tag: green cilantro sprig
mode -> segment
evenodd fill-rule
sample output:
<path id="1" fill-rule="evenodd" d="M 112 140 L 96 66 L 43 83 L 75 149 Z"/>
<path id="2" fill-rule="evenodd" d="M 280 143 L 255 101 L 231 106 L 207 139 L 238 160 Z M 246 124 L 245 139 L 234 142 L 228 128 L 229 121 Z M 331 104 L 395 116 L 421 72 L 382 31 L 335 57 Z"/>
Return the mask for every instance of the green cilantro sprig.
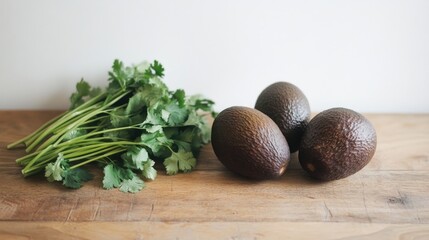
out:
<path id="1" fill-rule="evenodd" d="M 107 89 L 94 88 L 82 78 L 76 85 L 76 91 L 70 97 L 70 109 L 43 125 L 39 129 L 22 139 L 9 145 L 9 149 L 24 146 L 28 154 L 15 161 L 23 167 L 22 172 L 25 177 L 44 171 L 48 181 L 62 181 L 63 185 L 70 188 L 80 188 L 84 182 L 92 179 L 92 175 L 83 167 L 92 163 L 103 168 L 103 187 L 107 189 L 118 188 L 124 192 L 139 192 L 145 185 L 142 179 L 155 180 L 158 171 L 154 168 L 156 162 L 161 162 L 168 175 L 190 171 L 196 166 L 196 157 L 200 148 L 210 140 L 210 128 L 206 114 L 216 115 L 213 109 L 213 101 L 197 96 L 186 96 L 184 89 L 170 91 L 162 79 L 164 72 L 163 67 L 157 60 L 150 64 L 146 63 L 126 67 L 121 61 L 115 60 L 109 75 L 109 83 Z"/>

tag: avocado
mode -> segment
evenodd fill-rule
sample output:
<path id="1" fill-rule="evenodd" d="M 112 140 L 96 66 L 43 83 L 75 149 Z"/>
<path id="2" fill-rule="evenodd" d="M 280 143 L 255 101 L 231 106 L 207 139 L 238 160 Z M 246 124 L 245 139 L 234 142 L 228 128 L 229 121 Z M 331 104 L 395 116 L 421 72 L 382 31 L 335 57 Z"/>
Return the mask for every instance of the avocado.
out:
<path id="1" fill-rule="evenodd" d="M 235 173 L 253 179 L 269 179 L 281 176 L 285 171 L 290 159 L 290 154 L 288 144 L 285 138 L 279 128 L 274 121 L 260 111 L 251 108 L 235 106 L 226 109 L 219 113 L 213 122 L 211 139 L 214 152 L 219 160 L 226 168 Z"/>
<path id="2" fill-rule="evenodd" d="M 301 138 L 308 123 L 311 115 L 309 103 L 306 97 L 300 89 L 291 83 L 285 82 L 277 82 L 270 85 L 263 90 L 258 97 L 254 108 L 257 109 L 269 116 L 279 127 L 289 144 L 290 152 L 295 152 L 298 150 Z"/>
<path id="3" fill-rule="evenodd" d="M 323 180 L 335 180 L 347 177 L 357 172 L 369 163 L 375 152 L 377 139 L 375 130 L 371 123 L 362 115 L 352 110 L 344 108 L 333 108 L 324 111 L 318 114 L 310 121 L 302 138 L 299 150 L 299 160 L 301 165 L 312 177 Z"/>

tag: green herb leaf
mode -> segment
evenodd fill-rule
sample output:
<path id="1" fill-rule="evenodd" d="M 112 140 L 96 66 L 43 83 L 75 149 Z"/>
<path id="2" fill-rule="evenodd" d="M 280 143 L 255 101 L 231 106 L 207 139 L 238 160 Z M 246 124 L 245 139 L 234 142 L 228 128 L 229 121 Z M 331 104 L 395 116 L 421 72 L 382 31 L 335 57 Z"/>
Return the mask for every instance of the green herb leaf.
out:
<path id="1" fill-rule="evenodd" d="M 144 94 L 143 92 L 139 92 L 130 98 L 127 106 L 125 112 L 126 114 L 130 114 L 138 112 L 144 107 L 146 106 L 146 102 L 147 98 Z"/>
<path id="2" fill-rule="evenodd" d="M 146 69 L 145 73 L 148 78 L 152 78 L 156 76 L 159 77 L 163 77 L 164 75 L 164 69 L 162 65 L 156 60 L 150 65 L 151 66 L 147 69 Z"/>
<path id="3" fill-rule="evenodd" d="M 120 108 L 118 109 L 113 110 L 115 111 L 110 112 L 110 121 L 113 127 L 117 128 L 129 125 L 130 123 L 130 119 L 128 114 L 126 113 L 125 113 L 124 109 Z"/>
<path id="4" fill-rule="evenodd" d="M 157 156 L 157 153 L 161 151 L 163 148 L 171 146 L 173 142 L 173 140 L 167 138 L 164 133 L 161 130 L 153 133 L 146 133 L 142 134 L 140 138 L 140 142 L 146 145 L 152 151 L 155 156 Z"/>
<path id="5" fill-rule="evenodd" d="M 93 88 L 92 88 L 89 93 L 89 97 L 92 97 L 90 98 L 97 96 L 102 93 L 102 92 L 101 88 L 97 87 Z"/>
<path id="6" fill-rule="evenodd" d="M 175 102 L 171 102 L 165 106 L 165 110 L 169 115 L 168 119 L 167 120 L 163 119 L 171 126 L 176 126 L 181 124 L 185 122 L 188 116 L 188 111 L 186 108 L 182 108 Z"/>
<path id="7" fill-rule="evenodd" d="M 196 165 L 196 160 L 192 152 L 188 152 L 180 148 L 178 152 L 172 152 L 172 155 L 168 158 L 165 159 L 164 164 L 165 167 L 168 175 L 172 175 L 176 174 L 179 170 L 184 172 L 188 172 L 192 170 Z"/>
<path id="8" fill-rule="evenodd" d="M 138 91 L 135 95 L 138 95 L 138 100 L 142 102 L 145 106 L 149 107 L 154 108 L 158 107 L 159 105 L 163 105 L 163 101 L 168 99 L 168 89 L 164 86 L 160 84 L 150 84 L 146 85 Z"/>
<path id="9" fill-rule="evenodd" d="M 153 64 L 154 65 L 149 66 L 155 71 L 155 75 L 159 77 L 163 77 L 164 75 L 164 69 L 162 65 L 156 60 L 155 60 Z"/>
<path id="10" fill-rule="evenodd" d="M 148 108 L 146 120 L 141 124 L 144 125 L 148 125 L 148 124 L 152 126 L 155 125 L 161 125 L 161 126 L 165 125 L 165 121 L 163 120 L 162 113 L 162 109 L 150 108 L 149 110 Z"/>
<path id="11" fill-rule="evenodd" d="M 177 100 L 179 104 L 179 108 L 180 107 L 182 108 L 186 106 L 185 103 L 186 99 L 186 95 L 184 90 L 183 89 L 179 89 L 175 91 L 173 95 L 173 98 Z"/>
<path id="12" fill-rule="evenodd" d="M 126 90 L 125 89 L 127 85 L 128 77 L 126 73 L 125 72 L 123 62 L 122 62 L 117 59 L 115 59 L 113 64 L 112 66 L 112 70 L 113 71 L 109 72 L 110 80 L 116 83 L 120 86 L 122 90 Z"/>
<path id="13" fill-rule="evenodd" d="M 114 164 L 109 164 L 104 167 L 104 171 L 103 186 L 106 189 L 118 188 L 119 186 L 120 191 L 125 192 L 129 192 L 134 193 L 140 191 L 144 186 L 144 182 L 133 172 L 129 169 L 120 167 Z M 146 163 L 150 163 L 147 160 Z"/>
<path id="14" fill-rule="evenodd" d="M 135 146 L 131 146 L 126 153 L 122 154 L 122 158 L 125 162 L 125 166 L 134 169 L 144 170 L 144 165 L 149 159 L 149 155 L 146 149 L 139 147 Z"/>
<path id="15" fill-rule="evenodd" d="M 61 181 L 63 180 L 63 176 L 64 170 L 68 168 L 70 166 L 69 165 L 66 159 L 64 159 L 64 155 L 61 153 L 59 153 L 55 162 L 53 164 L 52 162 L 47 164 L 45 168 L 45 178 L 46 176 L 49 182 L 57 181 Z"/>
<path id="16" fill-rule="evenodd" d="M 48 163 L 48 164 L 45 168 L 45 178 L 46 176 L 49 182 L 57 181 L 61 181 L 62 179 L 63 169 L 57 165 L 53 163 Z"/>
<path id="17" fill-rule="evenodd" d="M 70 97 L 71 105 L 70 109 L 73 109 L 79 106 L 85 102 L 85 97 L 89 96 L 92 91 L 91 88 L 91 86 L 82 78 L 76 85 L 76 92 L 71 95 Z"/>
<path id="18" fill-rule="evenodd" d="M 156 176 L 157 176 L 157 172 L 153 166 L 154 166 L 155 162 L 153 160 L 149 160 L 145 162 L 144 165 L 143 169 L 142 174 L 146 179 L 155 180 Z"/>
<path id="19" fill-rule="evenodd" d="M 177 153 L 172 153 L 177 155 L 176 156 L 179 160 L 179 170 L 183 171 L 184 172 L 188 172 L 192 170 L 196 165 L 196 159 L 193 155 L 192 152 L 187 152 L 183 150 L 179 150 L 179 152 Z"/>
<path id="20" fill-rule="evenodd" d="M 134 178 L 130 179 L 123 180 L 120 186 L 120 190 L 123 192 L 127 192 L 134 193 L 138 192 L 145 187 L 144 183 L 138 176 L 134 176 L 132 177 Z"/>
<path id="21" fill-rule="evenodd" d="M 69 188 L 71 188 L 76 189 L 81 187 L 84 181 L 85 182 L 91 180 L 94 176 L 87 171 L 81 168 L 76 168 L 74 169 L 67 169 L 63 171 L 63 185 Z"/>
<path id="22" fill-rule="evenodd" d="M 103 183 L 103 187 L 106 189 L 110 189 L 119 187 L 122 181 L 122 179 L 119 173 L 119 169 L 113 164 L 110 164 L 105 166 L 103 172 L 104 172 Z"/>
<path id="23" fill-rule="evenodd" d="M 195 106 L 194 104 L 195 109 L 200 109 L 207 112 L 211 112 L 212 111 L 212 107 L 214 103 L 213 101 L 206 99 L 197 99 L 195 102 Z"/>
<path id="24" fill-rule="evenodd" d="M 78 93 L 82 96 L 88 96 L 90 92 L 91 87 L 90 86 L 88 82 L 87 84 L 87 82 L 83 80 L 83 78 L 82 77 L 81 81 L 76 84 L 76 89 Z"/>
<path id="25" fill-rule="evenodd" d="M 173 154 L 171 157 L 165 159 L 163 163 L 166 169 L 166 173 L 169 175 L 173 175 L 177 174 L 179 169 L 178 168 L 178 159 L 174 157 L 173 158 Z"/>
<path id="26" fill-rule="evenodd" d="M 118 173 L 119 177 L 123 180 L 128 180 L 132 179 L 135 175 L 135 174 L 131 169 L 127 168 L 119 168 L 118 166 Z"/>

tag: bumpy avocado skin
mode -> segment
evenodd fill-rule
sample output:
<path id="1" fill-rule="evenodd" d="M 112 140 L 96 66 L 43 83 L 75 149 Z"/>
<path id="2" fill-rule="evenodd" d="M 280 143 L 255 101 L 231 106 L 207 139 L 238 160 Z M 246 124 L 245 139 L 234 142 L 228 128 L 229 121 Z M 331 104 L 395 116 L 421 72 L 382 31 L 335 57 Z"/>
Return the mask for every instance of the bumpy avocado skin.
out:
<path id="1" fill-rule="evenodd" d="M 372 124 L 362 115 L 352 110 L 344 108 L 334 108 L 324 111 L 315 116 L 309 123 L 303 136 L 299 150 L 299 160 L 301 165 L 312 177 L 323 180 L 335 180 L 347 177 L 357 172 L 367 165 L 375 153 L 377 140 L 376 132 Z"/>
<path id="2" fill-rule="evenodd" d="M 289 144 L 290 152 L 298 151 L 301 138 L 310 119 L 311 114 L 309 102 L 303 92 L 299 88 L 292 84 L 287 82 L 277 82 L 270 85 L 261 92 L 256 101 L 255 108 L 269 116 L 279 127 Z"/>
<path id="3" fill-rule="evenodd" d="M 290 159 L 289 147 L 285 138 L 278 127 L 269 117 L 257 110 L 250 108 L 237 106 L 224 109 L 215 119 L 212 128 L 212 143 L 213 149 L 217 157 L 226 168 L 237 174 L 254 179 L 269 179 L 281 176 L 285 171 Z"/>

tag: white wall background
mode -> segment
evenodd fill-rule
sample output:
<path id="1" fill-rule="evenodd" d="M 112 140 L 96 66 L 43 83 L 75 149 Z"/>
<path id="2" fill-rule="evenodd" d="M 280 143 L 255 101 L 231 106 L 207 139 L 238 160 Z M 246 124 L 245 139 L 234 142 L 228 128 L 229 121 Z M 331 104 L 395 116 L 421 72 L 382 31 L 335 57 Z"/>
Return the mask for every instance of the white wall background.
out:
<path id="1" fill-rule="evenodd" d="M 222 0 L 210 1 L 192 0 L 168 1 L 164 0 L 148 1 L 97 1 L 79 0 L 69 1 L 47 0 L 0 0 L 0 109 L 64 109 L 68 107 L 68 97 L 74 89 L 75 83 L 83 77 L 94 85 L 106 85 L 107 73 L 114 59 L 119 58 L 128 64 L 157 59 L 167 68 L 165 80 L 172 89 L 183 88 L 190 94 L 200 93 L 216 101 L 218 110 L 234 105 L 253 106 L 259 92 L 268 85 L 277 81 L 289 81 L 300 87 L 307 96 L 314 112 L 337 106 L 347 107 L 362 112 L 429 112 L 429 1 L 425 0 L 301 1 L 282 1 Z"/>

